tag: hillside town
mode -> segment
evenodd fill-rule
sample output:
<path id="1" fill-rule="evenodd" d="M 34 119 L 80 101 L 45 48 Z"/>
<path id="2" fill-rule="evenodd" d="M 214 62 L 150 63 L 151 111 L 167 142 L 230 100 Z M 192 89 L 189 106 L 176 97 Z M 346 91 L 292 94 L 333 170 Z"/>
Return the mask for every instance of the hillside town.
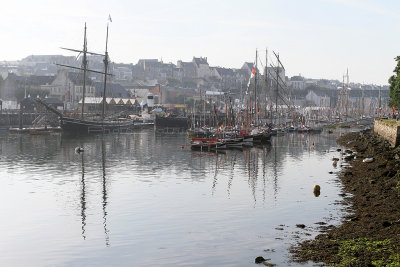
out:
<path id="1" fill-rule="evenodd" d="M 304 77 L 300 74 L 292 77 L 287 77 L 285 68 L 272 64 L 268 68 L 257 66 L 252 62 L 245 62 L 237 68 L 224 68 L 210 65 L 207 57 L 194 57 L 191 61 L 178 60 L 176 64 L 172 63 L 167 63 L 157 59 L 140 59 L 136 64 L 110 63 L 110 71 L 113 75 L 108 84 L 107 98 L 110 104 L 128 105 L 139 107 L 146 104 L 146 95 L 154 94 L 154 103 L 166 107 L 174 107 L 174 105 L 185 105 L 187 109 L 193 101 L 205 95 L 228 95 L 234 99 L 240 99 L 253 84 L 251 79 L 252 69 L 256 68 L 259 82 L 257 86 L 262 97 L 264 91 L 265 102 L 273 96 L 268 97 L 268 91 L 274 91 L 276 80 L 272 79 L 266 84 L 266 78 L 278 76 L 285 90 L 285 99 L 296 107 L 336 107 L 340 98 L 341 88 L 347 88 L 348 100 L 355 105 L 363 99 L 363 113 L 373 115 L 378 107 L 386 107 L 389 97 L 388 86 L 382 86 L 350 82 L 348 71 L 342 80 L 315 79 Z M 44 97 L 58 100 L 63 109 L 68 111 L 77 108 L 82 98 L 83 79 L 81 72 L 61 67 L 55 64 L 60 64 L 80 67 L 82 63 L 82 57 L 55 55 L 31 55 L 20 60 L 14 61 L 0 61 L 0 100 L 2 110 L 13 109 L 18 109 L 20 101 L 27 97 Z M 102 96 L 103 78 L 101 74 L 89 72 L 86 81 L 86 96 L 89 100 Z M 103 57 L 88 55 L 88 62 L 89 68 L 100 72 L 104 69 Z"/>

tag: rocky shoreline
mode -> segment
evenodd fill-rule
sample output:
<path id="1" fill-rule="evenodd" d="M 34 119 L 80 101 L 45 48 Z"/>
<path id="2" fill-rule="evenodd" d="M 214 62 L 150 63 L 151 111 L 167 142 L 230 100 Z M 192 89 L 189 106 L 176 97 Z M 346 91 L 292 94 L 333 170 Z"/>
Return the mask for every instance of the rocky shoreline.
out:
<path id="1" fill-rule="evenodd" d="M 304 241 L 292 247 L 291 251 L 294 261 L 299 262 L 312 261 L 337 266 L 400 266 L 400 148 L 394 148 L 386 141 L 374 134 L 371 130 L 361 132 L 349 133 L 339 138 L 337 143 L 348 148 L 341 152 L 343 161 L 349 162 L 350 166 L 344 168 L 340 175 L 343 186 L 344 205 L 348 213 L 340 226 L 323 226 L 322 233 L 313 240 Z"/>

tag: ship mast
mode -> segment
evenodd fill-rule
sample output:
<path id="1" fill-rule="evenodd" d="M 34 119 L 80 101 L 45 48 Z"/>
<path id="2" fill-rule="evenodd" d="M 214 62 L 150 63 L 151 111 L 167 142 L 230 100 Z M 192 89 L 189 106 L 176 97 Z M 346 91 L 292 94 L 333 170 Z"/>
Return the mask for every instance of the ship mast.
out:
<path id="1" fill-rule="evenodd" d="M 277 68 L 276 75 L 277 73 L 276 83 L 277 83 L 276 87 L 275 104 L 275 113 L 277 117 L 278 120 L 278 101 L 279 85 L 279 62 L 280 64 L 279 58 L 279 54 L 275 55 L 277 59 Z M 277 122 L 280 123 L 280 121 Z"/>
<path id="2" fill-rule="evenodd" d="M 257 101 L 257 54 L 258 52 L 256 48 L 256 52 L 255 67 L 255 74 L 254 96 L 254 100 L 255 116 L 255 126 L 258 126 L 258 118 Z"/>
<path id="3" fill-rule="evenodd" d="M 108 58 L 108 29 L 109 25 L 107 22 L 106 44 L 104 59 L 104 84 L 103 97 L 102 116 L 102 120 L 104 120 L 105 116 L 106 97 L 107 78 L 108 72 L 107 74 L 109 61 Z"/>
<path id="4" fill-rule="evenodd" d="M 266 47 L 266 55 L 265 72 L 265 88 L 266 92 L 264 96 L 265 97 L 267 97 L 267 94 L 269 94 L 268 74 L 268 50 Z M 272 111 L 271 106 L 272 108 L 272 103 L 269 103 L 270 107 L 271 123 L 272 125 Z M 264 107 L 266 114 L 266 119 L 267 117 L 267 110 L 268 102 Z"/>
<path id="5" fill-rule="evenodd" d="M 346 91 L 346 97 L 345 99 L 346 103 L 346 107 L 345 105 L 346 109 L 346 119 L 348 116 L 349 100 L 349 91 L 348 93 L 349 87 L 349 80 L 348 67 L 347 70 L 346 75 L 347 81 L 347 85 L 346 89 L 345 93 Z"/>
<path id="6" fill-rule="evenodd" d="M 67 50 L 69 51 L 78 52 L 80 55 L 82 52 L 82 66 L 80 67 L 71 66 L 62 64 L 55 64 L 55 65 L 83 71 L 83 81 L 82 100 L 82 104 L 81 119 L 83 119 L 84 115 L 85 96 L 86 92 L 86 80 L 87 72 L 91 72 L 95 73 L 104 74 L 105 78 L 108 75 L 112 75 L 107 73 L 108 59 L 107 46 L 107 40 L 106 42 L 106 55 L 101 54 L 87 51 L 87 44 L 86 31 L 87 27 L 85 22 L 84 33 L 84 39 L 83 50 L 72 49 L 68 48 L 61 47 L 61 49 Z M 88 69 L 88 65 L 87 54 L 99 56 L 104 56 L 107 60 L 105 60 L 105 69 L 106 71 L 104 72 Z M 107 26 L 107 39 L 108 41 L 108 24 Z M 106 78 L 105 79 L 106 82 Z"/>
<path id="7" fill-rule="evenodd" d="M 83 55 L 82 63 L 83 73 L 83 81 L 82 100 L 82 104 L 81 117 L 83 120 L 84 116 L 84 109 L 85 99 L 86 85 L 86 81 L 87 63 L 87 47 L 86 28 L 86 22 L 85 24 L 84 32 L 84 36 Z"/>

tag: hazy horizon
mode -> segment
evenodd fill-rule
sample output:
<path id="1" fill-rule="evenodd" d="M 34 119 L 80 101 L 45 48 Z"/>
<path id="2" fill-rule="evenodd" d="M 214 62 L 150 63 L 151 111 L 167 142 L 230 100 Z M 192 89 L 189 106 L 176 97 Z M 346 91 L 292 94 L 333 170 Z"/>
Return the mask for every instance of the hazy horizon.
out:
<path id="1" fill-rule="evenodd" d="M 111 59 L 115 62 L 136 64 L 139 59 L 155 58 L 174 63 L 178 60 L 191 61 L 193 57 L 207 57 L 210 65 L 231 68 L 240 68 L 244 62 L 253 62 L 255 58 L 255 50 L 258 49 L 260 66 L 265 65 L 265 48 L 269 51 L 269 61 L 273 59 L 272 51 L 278 52 L 285 67 L 287 76 L 301 75 L 308 78 L 320 78 L 341 80 L 348 67 L 351 82 L 385 85 L 392 74 L 396 64 L 394 58 L 400 54 L 399 48 L 400 38 L 396 32 L 400 25 L 400 16 L 393 11 L 399 10 L 400 2 L 388 0 L 378 2 L 372 1 L 349 0 L 269 1 L 256 0 L 249 2 L 224 0 L 216 2 L 209 0 L 189 1 L 177 0 L 166 2 L 160 0 L 143 2 L 122 0 L 114 1 L 85 1 L 81 2 L 74 0 L 65 3 L 46 0 L 9 2 L 3 4 L 3 22 L 0 27 L 3 37 L 0 61 L 20 60 L 30 55 L 59 55 L 72 56 L 76 54 L 63 51 L 58 47 L 82 48 L 83 26 L 86 21 L 88 29 L 88 47 L 90 51 L 103 52 L 104 48 L 107 20 L 111 14 L 109 50 Z"/>

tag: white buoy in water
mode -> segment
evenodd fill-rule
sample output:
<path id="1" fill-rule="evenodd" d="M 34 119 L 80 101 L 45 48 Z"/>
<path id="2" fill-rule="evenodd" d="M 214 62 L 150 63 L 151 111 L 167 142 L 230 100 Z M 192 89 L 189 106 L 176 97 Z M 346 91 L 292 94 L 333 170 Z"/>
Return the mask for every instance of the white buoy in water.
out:
<path id="1" fill-rule="evenodd" d="M 82 147 L 76 147 L 75 150 L 76 153 L 80 153 L 84 151 L 84 148 Z"/>

